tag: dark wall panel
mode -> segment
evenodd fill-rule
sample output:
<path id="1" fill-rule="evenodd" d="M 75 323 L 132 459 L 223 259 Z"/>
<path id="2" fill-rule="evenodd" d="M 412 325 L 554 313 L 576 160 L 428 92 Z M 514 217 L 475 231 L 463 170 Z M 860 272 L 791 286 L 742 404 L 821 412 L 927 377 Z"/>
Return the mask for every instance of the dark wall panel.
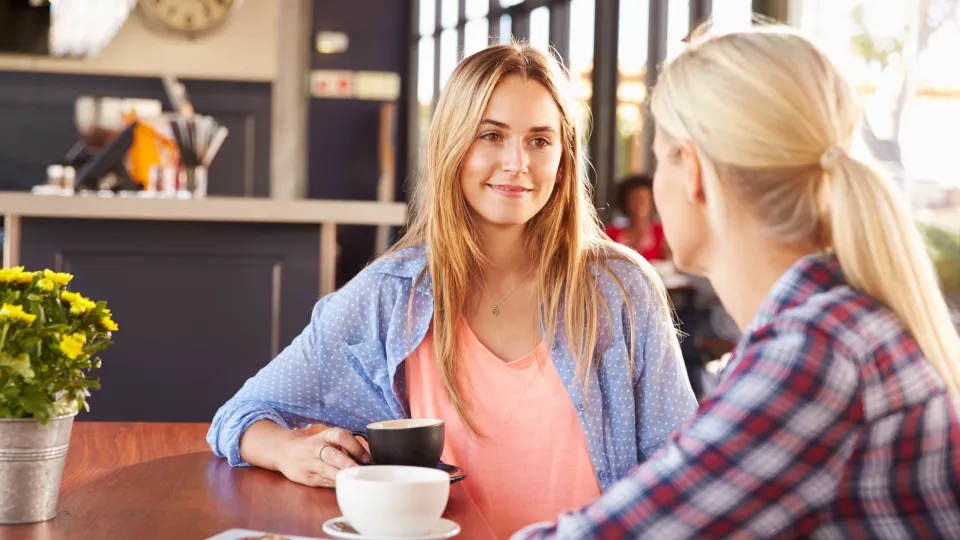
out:
<path id="1" fill-rule="evenodd" d="M 91 412 L 81 415 L 83 420 L 126 421 L 209 421 L 218 407 L 305 328 L 319 293 L 319 229 L 310 225 L 289 225 L 24 219 L 22 263 L 30 269 L 53 268 L 76 274 L 72 289 L 96 300 L 106 300 L 120 327 L 113 346 L 103 353 L 103 368 L 97 372 L 104 387 L 90 398 Z"/>

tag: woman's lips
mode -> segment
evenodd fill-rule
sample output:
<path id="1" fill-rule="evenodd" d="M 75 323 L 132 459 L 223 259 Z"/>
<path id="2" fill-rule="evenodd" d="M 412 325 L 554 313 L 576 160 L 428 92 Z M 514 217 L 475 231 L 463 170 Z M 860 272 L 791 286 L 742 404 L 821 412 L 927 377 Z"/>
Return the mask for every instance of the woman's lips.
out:
<path id="1" fill-rule="evenodd" d="M 520 186 L 507 185 L 487 184 L 487 186 L 495 192 L 505 197 L 518 198 L 523 196 L 532 191 L 531 189 Z"/>

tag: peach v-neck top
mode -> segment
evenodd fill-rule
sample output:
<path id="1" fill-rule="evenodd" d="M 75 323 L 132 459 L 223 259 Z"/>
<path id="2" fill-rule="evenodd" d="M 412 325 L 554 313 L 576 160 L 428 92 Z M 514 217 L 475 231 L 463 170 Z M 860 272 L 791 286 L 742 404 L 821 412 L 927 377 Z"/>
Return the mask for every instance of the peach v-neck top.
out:
<path id="1" fill-rule="evenodd" d="M 595 500 L 601 493 L 582 427 L 572 401 L 542 342 L 531 353 L 516 361 L 504 362 L 482 344 L 466 323 L 461 321 L 461 363 L 458 378 L 468 413 L 481 435 L 472 432 L 460 418 L 447 397 L 435 360 L 432 329 L 410 356 L 405 367 L 410 409 L 413 418 L 437 418 L 445 421 L 444 462 L 462 467 L 468 475 L 464 487 L 497 537 L 506 538 L 531 523 L 556 519 L 559 513 L 577 509 Z"/>

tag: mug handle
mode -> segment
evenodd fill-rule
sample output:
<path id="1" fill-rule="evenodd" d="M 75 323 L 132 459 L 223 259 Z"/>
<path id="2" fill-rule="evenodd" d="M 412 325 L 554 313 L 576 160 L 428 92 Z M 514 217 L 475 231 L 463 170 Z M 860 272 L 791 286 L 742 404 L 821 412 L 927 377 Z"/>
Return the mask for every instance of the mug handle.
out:
<path id="1" fill-rule="evenodd" d="M 367 446 L 369 447 L 369 440 L 367 436 L 364 432 L 358 431 L 351 431 L 351 434 L 356 437 L 359 437 L 363 439 L 367 442 Z M 351 455 L 347 451 L 347 453 L 358 465 L 362 466 L 369 465 L 373 465 L 374 463 L 373 461 L 367 462 L 362 461 Z"/>

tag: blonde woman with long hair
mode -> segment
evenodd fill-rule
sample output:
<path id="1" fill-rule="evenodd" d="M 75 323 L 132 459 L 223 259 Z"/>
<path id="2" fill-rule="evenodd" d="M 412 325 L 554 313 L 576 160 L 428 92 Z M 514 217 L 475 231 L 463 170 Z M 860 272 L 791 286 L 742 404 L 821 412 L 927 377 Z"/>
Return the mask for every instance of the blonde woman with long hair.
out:
<path id="1" fill-rule="evenodd" d="M 854 91 L 828 59 L 809 41 L 785 29 L 771 28 L 705 38 L 666 66 L 650 100 L 656 127 L 654 149 L 658 162 L 653 192 L 678 267 L 707 276 L 744 334 L 723 373 L 721 383 L 692 420 L 671 437 L 666 447 L 586 510 L 560 517 L 557 525 L 528 531 L 517 538 L 886 538 L 960 538 L 960 426 L 956 399 L 960 396 L 960 343 L 916 227 L 892 182 L 848 153 L 861 115 Z"/>
<path id="2" fill-rule="evenodd" d="M 555 59 L 527 45 L 501 45 L 474 54 L 456 67 L 439 100 L 429 133 L 425 176 L 418 185 L 411 224 L 397 247 L 365 269 L 343 289 L 319 301 L 308 329 L 218 411 L 207 438 L 215 452 L 236 465 L 250 464 L 280 471 L 293 481 L 316 486 L 333 486 L 337 471 L 370 457 L 350 432 L 376 421 L 408 417 L 442 419 L 447 433 L 443 461 L 466 469 L 465 488 L 497 537 L 507 537 L 525 524 L 585 505 L 662 446 L 667 436 L 694 412 L 697 406 L 681 361 L 671 313 L 661 284 L 648 263 L 606 239 L 593 208 L 581 145 L 582 132 L 566 75 Z M 289 428 L 318 423 L 331 427 L 314 436 L 299 436 Z"/>

